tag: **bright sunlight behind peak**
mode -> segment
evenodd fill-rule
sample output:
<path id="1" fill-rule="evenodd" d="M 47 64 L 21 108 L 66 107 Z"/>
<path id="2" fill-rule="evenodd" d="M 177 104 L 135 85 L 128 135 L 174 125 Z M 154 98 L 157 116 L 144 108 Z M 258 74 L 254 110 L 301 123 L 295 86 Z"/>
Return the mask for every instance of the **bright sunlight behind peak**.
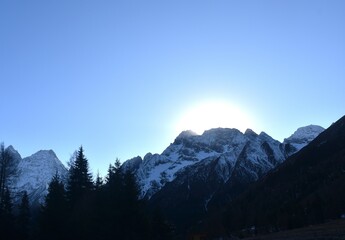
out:
<path id="1" fill-rule="evenodd" d="M 237 106 L 225 101 L 206 101 L 197 104 L 187 109 L 181 116 L 178 122 L 176 127 L 178 132 L 186 130 L 191 130 L 198 134 L 202 134 L 206 130 L 219 127 L 226 128 L 236 128 L 243 132 L 248 128 L 253 128 L 252 119 L 248 116 L 244 110 Z"/>

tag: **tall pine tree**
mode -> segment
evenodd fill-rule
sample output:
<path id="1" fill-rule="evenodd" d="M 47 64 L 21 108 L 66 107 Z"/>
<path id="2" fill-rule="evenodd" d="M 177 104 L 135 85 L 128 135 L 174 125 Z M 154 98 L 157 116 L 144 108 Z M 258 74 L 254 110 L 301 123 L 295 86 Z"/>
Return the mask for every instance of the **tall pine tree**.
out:
<path id="1" fill-rule="evenodd" d="M 13 164 L 11 155 L 7 149 L 5 149 L 5 146 L 2 142 L 0 145 L 0 203 L 3 199 L 5 194 L 5 192 L 7 185 L 7 181 L 11 171 L 11 168 Z"/>
<path id="2" fill-rule="evenodd" d="M 123 210 L 121 203 L 122 180 L 122 174 L 120 170 L 120 162 L 117 158 L 114 165 L 110 164 L 108 169 L 108 173 L 105 179 L 105 184 L 102 193 L 102 199 L 103 203 L 100 207 L 100 211 L 102 216 L 103 222 L 103 239 L 123 239 L 121 234 L 123 230 L 121 225 L 122 223 L 122 218 L 121 214 Z"/>
<path id="3" fill-rule="evenodd" d="M 144 207 L 143 203 L 139 198 L 139 188 L 136 182 L 136 178 L 131 172 L 127 171 L 123 177 L 123 185 L 121 193 L 122 197 L 122 203 L 121 203 L 123 211 L 122 220 L 122 226 L 124 239 L 148 239 L 148 220 L 144 213 Z"/>
<path id="4" fill-rule="evenodd" d="M 100 191 L 101 188 L 103 184 L 103 180 L 99 173 L 99 172 L 98 170 L 96 177 L 95 183 L 94 186 L 95 184 L 95 189 L 96 191 Z"/>
<path id="5" fill-rule="evenodd" d="M 85 158 L 83 147 L 81 146 L 78 151 L 75 160 L 71 164 L 67 186 L 67 194 L 69 202 L 72 207 L 85 196 L 85 194 L 92 190 L 93 186 L 92 176 L 89 170 L 88 160 Z"/>
<path id="6" fill-rule="evenodd" d="M 114 165 L 110 164 L 108 169 L 108 173 L 106 177 L 106 186 L 115 192 L 119 190 L 118 189 L 122 180 L 121 180 L 123 176 L 122 176 L 123 174 L 120 168 L 121 164 L 119 159 L 116 159 Z"/>
<path id="7" fill-rule="evenodd" d="M 85 157 L 83 148 L 81 146 L 78 151 L 75 159 L 72 163 L 70 168 L 68 181 L 67 184 L 67 196 L 69 207 L 70 212 L 71 212 L 69 220 L 68 228 L 69 234 L 71 239 L 84 239 L 90 237 L 93 229 L 91 227 L 93 223 L 92 220 L 94 213 L 93 200 L 94 200 L 92 192 L 93 188 L 93 181 L 91 173 L 89 171 L 89 167 L 87 158 Z"/>
<path id="8" fill-rule="evenodd" d="M 56 174 L 51 181 L 48 188 L 48 193 L 45 199 L 45 203 L 42 208 L 40 220 L 40 231 L 41 239 L 66 239 L 65 233 L 65 224 L 68 214 L 66 194 L 64 186 L 60 179 L 58 175 Z"/>
<path id="9" fill-rule="evenodd" d="M 11 194 L 8 188 L 5 188 L 5 190 L 2 198 L 0 204 L 0 239 L 5 239 L 3 240 L 9 239 L 13 239 L 14 237 L 14 222 L 13 209 L 13 205 L 11 197 Z"/>
<path id="10" fill-rule="evenodd" d="M 22 198 L 21 203 L 19 207 L 19 214 L 17 220 L 18 232 L 17 230 L 18 238 L 18 239 L 25 240 L 29 238 L 29 229 L 30 215 L 30 211 L 28 195 L 26 191 L 24 191 Z"/>

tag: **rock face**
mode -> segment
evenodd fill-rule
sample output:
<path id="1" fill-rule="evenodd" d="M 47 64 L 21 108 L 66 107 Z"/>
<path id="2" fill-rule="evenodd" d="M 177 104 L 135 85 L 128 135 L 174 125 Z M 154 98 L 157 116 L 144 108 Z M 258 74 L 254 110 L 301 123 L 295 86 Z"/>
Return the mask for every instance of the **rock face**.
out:
<path id="1" fill-rule="evenodd" d="M 136 176 L 141 189 L 141 197 L 148 199 L 164 208 L 176 207 L 187 212 L 191 210 L 200 213 L 206 212 L 211 203 L 216 204 L 220 199 L 224 200 L 223 192 L 239 193 L 244 184 L 255 181 L 282 162 L 288 157 L 306 145 L 322 131 L 321 127 L 312 125 L 299 129 L 282 143 L 263 132 L 257 134 L 249 128 L 244 134 L 236 129 L 217 128 L 206 131 L 200 136 L 190 131 L 183 131 L 168 148 L 161 154 L 146 154 L 144 158 L 136 157 L 123 163 L 122 169 L 132 171 Z M 15 204 L 19 202 L 24 191 L 28 192 L 31 204 L 37 205 L 43 203 L 48 189 L 48 185 L 54 175 L 58 174 L 63 181 L 67 178 L 68 171 L 52 150 L 42 150 L 28 157 L 22 159 L 21 155 L 10 145 L 8 149 L 12 156 L 14 171 L 9 180 L 9 185 L 13 195 Z M 232 198 L 231 194 L 225 197 Z"/>
<path id="2" fill-rule="evenodd" d="M 7 150 L 11 153 L 14 163 L 15 170 L 9 179 L 9 186 L 13 195 L 15 203 L 19 203 L 20 200 L 24 191 L 27 191 L 29 198 L 31 204 L 35 206 L 44 203 L 44 198 L 47 194 L 48 186 L 52 178 L 56 174 L 58 174 L 62 180 L 66 180 L 68 172 L 66 168 L 57 157 L 55 153 L 51 150 L 42 150 L 28 157 L 22 159 L 19 153 L 10 145 Z"/>
<path id="3" fill-rule="evenodd" d="M 322 127 L 315 125 L 310 125 L 308 126 L 299 128 L 289 137 L 285 139 L 284 138 L 285 151 L 288 156 L 289 156 L 298 151 L 314 139 L 324 130 Z"/>
<path id="4" fill-rule="evenodd" d="M 136 174 L 141 190 L 141 196 L 149 198 L 167 183 L 178 179 L 188 171 L 188 176 L 202 177 L 206 178 L 213 172 L 215 178 L 220 182 L 226 182 L 234 175 L 253 181 L 256 180 L 265 173 L 283 161 L 289 156 L 296 152 L 306 145 L 318 135 L 324 129 L 322 127 L 311 125 L 306 127 L 300 128 L 292 135 L 281 143 L 263 132 L 257 134 L 253 131 L 249 129 L 243 134 L 239 130 L 235 129 L 218 128 L 205 131 L 202 135 L 198 135 L 190 131 L 185 131 L 181 133 L 169 147 L 160 154 L 146 154 L 144 158 L 138 157 L 126 161 L 122 166 L 123 169 L 132 171 Z"/>
<path id="5" fill-rule="evenodd" d="M 182 227 L 189 226 L 207 212 L 210 205 L 216 205 L 230 200 L 242 191 L 250 183 L 257 180 L 269 171 L 279 165 L 287 158 L 305 146 L 324 130 L 320 127 L 311 125 L 299 129 L 282 143 L 274 139 L 264 132 L 257 134 L 252 130 L 248 129 L 243 133 L 236 129 L 219 128 L 206 131 L 200 136 L 190 131 L 182 132 L 169 147 L 160 154 L 154 154 L 148 153 L 143 159 L 137 157 L 124 163 L 122 167 L 135 173 L 141 189 L 141 196 L 148 199 L 151 206 L 159 206 L 168 218 Z"/>

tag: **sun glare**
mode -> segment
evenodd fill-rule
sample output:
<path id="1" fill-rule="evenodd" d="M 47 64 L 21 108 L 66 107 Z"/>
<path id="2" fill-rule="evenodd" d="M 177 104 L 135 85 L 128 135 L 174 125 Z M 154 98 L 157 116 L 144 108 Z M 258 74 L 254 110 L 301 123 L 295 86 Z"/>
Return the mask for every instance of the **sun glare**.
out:
<path id="1" fill-rule="evenodd" d="M 251 119 L 243 110 L 236 106 L 224 101 L 208 101 L 200 103 L 195 106 L 190 108 L 183 114 L 178 122 L 177 127 L 177 131 L 180 132 L 184 130 L 191 130 L 198 134 L 202 134 L 206 130 L 213 128 L 223 127 L 224 128 L 236 128 L 243 132 L 248 128 L 253 128 L 252 124 Z"/>

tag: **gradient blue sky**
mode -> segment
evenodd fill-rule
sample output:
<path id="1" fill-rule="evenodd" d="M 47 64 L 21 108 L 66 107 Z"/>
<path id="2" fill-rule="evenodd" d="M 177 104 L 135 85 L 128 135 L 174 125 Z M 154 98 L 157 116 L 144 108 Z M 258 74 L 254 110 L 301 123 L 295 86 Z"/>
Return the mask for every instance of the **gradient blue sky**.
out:
<path id="1" fill-rule="evenodd" d="M 174 139 L 181 130 L 176 128 L 176 124 L 186 113 L 200 102 L 219 100 L 232 104 L 248 115 L 253 126 L 247 126 L 257 132 L 264 131 L 281 141 L 302 125 L 317 124 L 326 127 L 345 114 L 345 1 L 326 0 L 246 1 L 190 1 L 186 0 L 162 1 L 90 1 L 86 0 L 74 1 L 29 1 L 1 0 L 0 5 L 0 87 L 1 94 L 0 139 L 7 145 L 12 145 L 25 157 L 41 149 L 53 149 L 64 164 L 82 143 L 93 173 L 99 169 L 104 175 L 108 165 L 118 157 L 122 161 L 148 152 L 161 153 Z"/>

